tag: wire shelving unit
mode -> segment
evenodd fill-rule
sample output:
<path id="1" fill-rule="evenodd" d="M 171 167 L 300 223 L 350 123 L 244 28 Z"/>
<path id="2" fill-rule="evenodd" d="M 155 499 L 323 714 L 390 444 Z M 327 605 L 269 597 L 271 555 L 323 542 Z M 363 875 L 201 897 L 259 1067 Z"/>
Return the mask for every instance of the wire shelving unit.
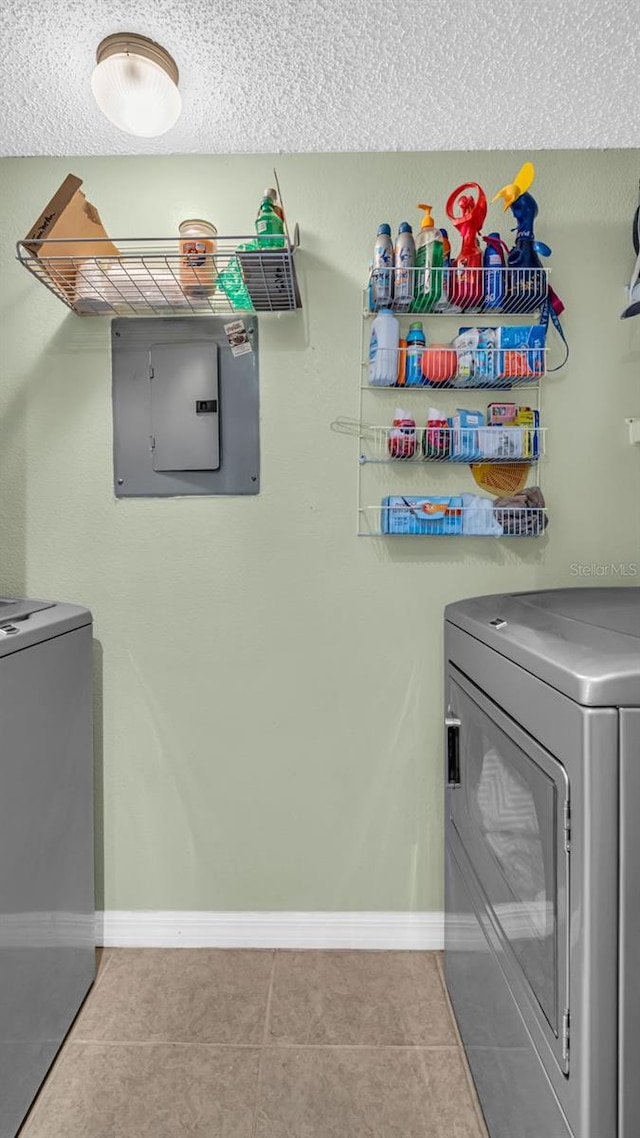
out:
<path id="1" fill-rule="evenodd" d="M 489 463 L 506 469 L 511 464 L 525 464 L 534 472 L 546 453 L 547 428 L 542 424 L 542 382 L 547 371 L 547 349 L 532 343 L 520 348 L 435 346 L 433 357 L 425 357 L 433 370 L 419 383 L 406 383 L 408 370 L 401 356 L 412 349 L 399 347 L 397 372 L 406 382 L 382 386 L 370 382 L 368 353 L 371 321 L 381 308 L 390 308 L 400 320 L 404 338 L 410 323 L 426 315 L 428 322 L 441 317 L 450 331 L 427 334 L 427 352 L 433 340 L 450 340 L 464 328 L 536 324 L 549 292 L 547 269 L 466 269 L 463 277 L 453 268 L 432 269 L 429 299 L 378 301 L 388 283 L 370 275 L 363 293 L 361 331 L 361 369 L 359 419 L 342 428 L 357 434 L 359 467 L 357 497 L 358 535 L 380 537 L 399 536 L 540 537 L 548 523 L 546 507 L 531 505 L 512 507 L 498 506 L 499 498 L 486 498 L 483 505 L 464 505 L 459 476 L 443 486 L 441 478 L 427 487 L 416 470 L 458 470 L 465 465 Z M 451 418 L 460 408 L 486 412 L 488 402 L 524 404 L 538 415 L 535 425 L 483 425 L 478 427 L 428 426 L 430 408 L 442 408 L 443 418 Z M 394 427 L 392 422 L 401 408 L 416 427 Z M 416 295 L 420 269 L 411 269 L 409 292 Z M 485 492 L 473 483 L 465 488 L 480 498 Z M 367 479 L 365 495 L 362 482 L 367 469 L 380 473 Z"/>
<path id="2" fill-rule="evenodd" d="M 76 314 L 82 316 L 154 316 L 221 315 L 294 311 L 301 307 L 294 257 L 300 240 L 297 225 L 291 242 L 286 234 L 280 247 L 255 248 L 256 236 L 216 237 L 214 251 L 201 256 L 199 264 L 181 253 L 179 236 L 143 239 L 124 238 L 111 241 L 55 239 L 17 243 L 17 258 L 24 267 Z M 118 257 L 112 254 L 113 245 L 120 251 Z"/>

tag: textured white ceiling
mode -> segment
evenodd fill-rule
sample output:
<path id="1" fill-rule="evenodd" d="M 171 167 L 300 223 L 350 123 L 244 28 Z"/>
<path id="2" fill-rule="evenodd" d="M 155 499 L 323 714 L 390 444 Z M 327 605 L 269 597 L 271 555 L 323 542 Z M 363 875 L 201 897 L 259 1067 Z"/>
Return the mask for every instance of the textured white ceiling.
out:
<path id="1" fill-rule="evenodd" d="M 351 0 L 136 0 L 1 0 L 0 153 L 7 155 L 59 155 L 531 148 L 633 147 L 640 145 L 640 25 L 636 0 Z M 161 139 L 144 141 L 123 134 L 104 119 L 93 103 L 89 83 L 98 41 L 106 35 L 121 30 L 141 32 L 159 41 L 174 55 L 180 69 L 184 109 L 178 124 Z"/>

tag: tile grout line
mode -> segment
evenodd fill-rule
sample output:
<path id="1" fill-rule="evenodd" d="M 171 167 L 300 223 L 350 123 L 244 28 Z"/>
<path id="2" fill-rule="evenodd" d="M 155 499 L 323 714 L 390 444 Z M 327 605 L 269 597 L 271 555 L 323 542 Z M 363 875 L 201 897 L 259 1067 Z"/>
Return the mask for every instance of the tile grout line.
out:
<path id="1" fill-rule="evenodd" d="M 90 1046 L 109 1047 L 175 1047 L 184 1048 L 197 1047 L 209 1049 L 258 1051 L 262 1046 L 258 1043 L 251 1044 L 243 1043 L 227 1043 L 205 1042 L 196 1039 L 190 1040 L 149 1039 L 145 1040 L 115 1039 L 79 1038 L 69 1041 L 69 1047 L 81 1046 L 86 1047 Z"/>
<path id="2" fill-rule="evenodd" d="M 69 1047 L 72 1046 L 75 1027 L 85 1006 L 95 991 L 99 988 L 110 965 L 112 957 L 112 950 L 110 950 L 92 985 L 84 998 L 80 1007 L 39 1088 L 35 1099 L 31 1105 L 15 1138 L 28 1138 L 27 1130 L 40 1111 L 43 1099 L 50 1084 L 53 1080 L 62 1062 Z"/>
<path id="3" fill-rule="evenodd" d="M 272 1043 L 260 1044 L 203 1042 L 198 1040 L 180 1041 L 161 1039 L 150 1040 L 74 1039 L 68 1043 L 69 1048 L 78 1046 L 121 1047 L 177 1047 L 184 1048 L 197 1047 L 215 1050 L 237 1050 L 258 1051 L 263 1049 L 272 1051 L 281 1050 L 299 1050 L 320 1051 L 325 1050 L 396 1051 L 407 1051 L 418 1052 L 423 1051 L 448 1052 L 460 1050 L 457 1043 L 449 1044 L 338 1044 Z"/>
<path id="4" fill-rule="evenodd" d="M 258 1122 L 258 1115 L 262 1083 L 263 1061 L 268 1038 L 269 1025 L 277 955 L 277 950 L 273 950 L 273 955 L 267 999 L 262 1043 L 260 1047 L 256 1087 L 256 1092 L 254 1114 L 251 1131 L 251 1138 L 256 1138 Z"/>
<path id="5" fill-rule="evenodd" d="M 266 1050 L 307 1050 L 311 1051 L 332 1050 L 391 1051 L 410 1051 L 415 1052 L 430 1051 L 455 1051 L 459 1049 L 457 1044 L 411 1044 L 407 1043 L 397 1044 L 384 1043 L 370 1044 L 357 1043 L 349 1044 L 335 1044 L 327 1043 L 317 1044 L 295 1043 L 272 1043 L 266 1045 Z"/>
<path id="6" fill-rule="evenodd" d="M 488 1138 L 488 1133 L 484 1116 L 479 1102 L 478 1095 L 468 1061 L 466 1053 L 445 980 L 443 964 L 441 954 L 438 952 L 436 962 L 437 969 L 449 1014 L 453 1024 L 458 1050 L 460 1054 L 463 1068 L 471 1096 L 474 1110 L 479 1126 L 480 1138 Z"/>

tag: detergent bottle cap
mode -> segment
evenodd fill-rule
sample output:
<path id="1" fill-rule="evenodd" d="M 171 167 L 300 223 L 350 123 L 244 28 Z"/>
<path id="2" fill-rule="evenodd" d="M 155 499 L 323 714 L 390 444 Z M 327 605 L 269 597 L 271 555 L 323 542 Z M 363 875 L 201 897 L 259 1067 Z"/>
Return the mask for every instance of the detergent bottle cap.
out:
<path id="1" fill-rule="evenodd" d="M 389 223 L 381 223 L 378 228 L 378 234 L 391 235 L 391 229 Z"/>
<path id="2" fill-rule="evenodd" d="M 379 315 L 393 315 L 393 313 L 392 309 L 388 308 L 382 308 L 380 309 L 379 310 Z"/>
<path id="3" fill-rule="evenodd" d="M 427 204 L 419 203 L 417 207 L 425 212 L 421 223 L 421 229 L 432 228 L 434 227 L 434 221 L 432 215 L 432 206 Z"/>
<path id="4" fill-rule="evenodd" d="M 448 237 L 448 230 L 441 226 L 440 231 L 442 235 L 446 240 Z"/>
<path id="5" fill-rule="evenodd" d="M 500 236 L 499 232 L 491 232 L 486 236 L 490 239 L 496 240 L 500 240 Z"/>
<path id="6" fill-rule="evenodd" d="M 398 233 L 412 233 L 412 226 L 407 222 L 405 221 L 400 223 Z"/>

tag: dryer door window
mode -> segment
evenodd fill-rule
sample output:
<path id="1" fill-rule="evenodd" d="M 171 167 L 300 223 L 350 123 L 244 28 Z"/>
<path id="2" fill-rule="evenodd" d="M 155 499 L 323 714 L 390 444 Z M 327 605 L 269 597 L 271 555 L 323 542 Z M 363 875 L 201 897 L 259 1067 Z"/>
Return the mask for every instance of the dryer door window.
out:
<path id="1" fill-rule="evenodd" d="M 564 768 L 460 673 L 456 673 L 450 688 L 451 710 L 459 720 L 459 785 L 448 793 L 449 813 L 468 854 L 487 907 L 488 914 L 524 982 L 537 1018 L 549 1027 L 559 1063 L 566 1070 L 567 1054 L 562 1038 L 563 1018 L 567 1008 L 568 976 L 568 845 L 565 839 L 565 820 L 568 815 L 568 781 Z"/>

